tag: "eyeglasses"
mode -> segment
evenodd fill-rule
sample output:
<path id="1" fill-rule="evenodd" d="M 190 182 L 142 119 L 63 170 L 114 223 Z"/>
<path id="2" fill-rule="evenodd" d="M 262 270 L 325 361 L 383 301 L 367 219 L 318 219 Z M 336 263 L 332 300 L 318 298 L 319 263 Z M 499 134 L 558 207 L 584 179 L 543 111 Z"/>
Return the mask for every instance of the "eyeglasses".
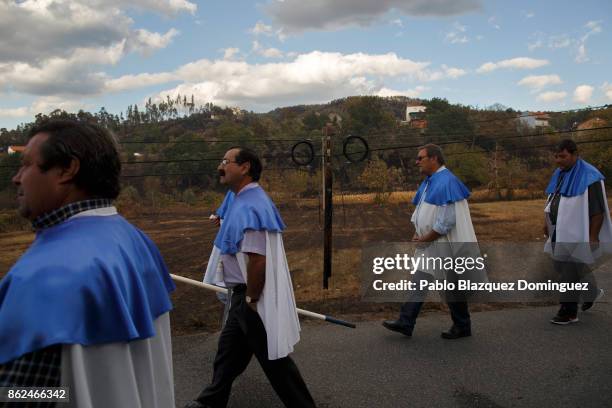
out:
<path id="1" fill-rule="evenodd" d="M 238 163 L 237 161 L 232 161 L 228 159 L 224 159 L 226 158 L 222 159 L 221 164 L 221 165 L 225 166 L 229 164 L 230 163 L 235 163 L 239 164 Z"/>
<path id="2" fill-rule="evenodd" d="M 417 156 L 416 161 L 417 162 L 419 162 L 428 157 L 429 156 L 424 155 L 426 156 Z"/>

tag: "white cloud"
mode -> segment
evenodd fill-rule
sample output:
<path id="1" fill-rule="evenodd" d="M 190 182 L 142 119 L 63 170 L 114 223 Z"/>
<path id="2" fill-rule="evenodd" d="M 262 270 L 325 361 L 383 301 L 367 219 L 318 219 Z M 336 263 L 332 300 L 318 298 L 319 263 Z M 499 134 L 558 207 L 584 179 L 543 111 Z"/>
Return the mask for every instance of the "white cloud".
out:
<path id="1" fill-rule="evenodd" d="M 449 77 L 447 78 L 455 79 L 467 74 L 467 71 L 462 69 L 453 67 L 449 67 L 443 64 L 442 67 L 444 71 L 444 76 Z"/>
<path id="2" fill-rule="evenodd" d="M 157 33 L 142 29 L 135 30 L 134 35 L 129 38 L 127 43 L 130 50 L 134 50 L 144 55 L 150 55 L 153 51 L 167 47 L 175 36 L 179 34 L 178 30 L 172 28 L 164 34 Z"/>
<path id="3" fill-rule="evenodd" d="M 549 64 L 549 60 L 539 59 L 535 59 L 527 57 L 519 57 L 517 58 L 509 59 L 496 62 L 488 62 L 480 66 L 477 70 L 478 73 L 485 73 L 493 71 L 501 68 L 512 69 L 532 69 L 544 66 Z"/>
<path id="4" fill-rule="evenodd" d="M 538 90 L 550 85 L 555 85 L 563 83 L 561 79 L 557 74 L 552 74 L 550 75 L 533 75 L 525 77 L 518 82 L 518 85 L 526 86 L 535 90 Z"/>
<path id="5" fill-rule="evenodd" d="M 170 16 L 180 12 L 196 12 L 196 4 L 183 0 L 137 0 L 130 2 L 115 0 L 0 0 L 0 92 L 58 96 L 96 94 L 102 90 L 107 77 L 102 71 L 102 66 L 116 65 L 128 52 L 136 51 L 145 54 L 167 46 L 179 32 L 172 28 L 165 33 L 156 33 L 133 26 L 135 22 L 128 14 L 129 9 L 136 8 Z"/>
<path id="6" fill-rule="evenodd" d="M 107 80 L 105 84 L 105 90 L 111 92 L 117 92 L 140 88 L 155 85 L 162 84 L 177 80 L 179 79 L 177 75 L 173 73 L 158 73 L 154 74 L 144 73 L 134 75 L 125 75 L 118 78 Z"/>
<path id="7" fill-rule="evenodd" d="M 543 41 L 541 40 L 537 40 L 531 43 L 528 43 L 528 49 L 529 51 L 533 51 L 543 46 Z"/>
<path id="8" fill-rule="evenodd" d="M 259 21 L 255 24 L 255 26 L 249 31 L 255 35 L 259 35 L 261 34 L 270 36 L 274 34 L 274 30 L 273 30 L 272 26 L 264 24 L 263 22 Z"/>
<path id="9" fill-rule="evenodd" d="M 549 39 L 549 48 L 556 49 L 569 47 L 572 43 L 572 41 L 568 35 L 564 34 L 562 35 L 550 36 Z"/>
<path id="10" fill-rule="evenodd" d="M 589 21 L 584 26 L 588 31 L 579 39 L 578 43 L 577 54 L 574 60 L 578 63 L 584 63 L 589 61 L 590 59 L 587 54 L 586 43 L 587 41 L 592 35 L 600 33 L 602 30 L 601 25 L 601 21 Z"/>
<path id="11" fill-rule="evenodd" d="M 285 33 L 300 32 L 308 30 L 333 30 L 353 26 L 367 26 L 373 24 L 391 10 L 397 10 L 405 15 L 414 16 L 449 16 L 462 14 L 483 8 L 480 0 L 379 0 L 375 1 L 367 0 L 286 0 L 282 1 L 269 1 L 264 10 L 270 15 L 278 26 L 284 29 Z"/>
<path id="12" fill-rule="evenodd" d="M 11 118 L 19 118 L 23 117 L 30 116 L 30 111 L 29 107 L 19 107 L 17 108 L 0 108 L 0 117 Z"/>
<path id="13" fill-rule="evenodd" d="M 231 47 L 222 50 L 224 54 L 223 57 L 224 60 L 228 60 L 233 58 L 235 56 L 240 52 L 240 49 L 238 48 Z"/>
<path id="14" fill-rule="evenodd" d="M 531 11 L 525 11 L 527 12 L 523 12 L 525 18 L 528 19 L 535 17 L 535 13 Z"/>
<path id="15" fill-rule="evenodd" d="M 107 48 L 81 48 L 74 50 L 72 54 L 66 58 L 57 57 L 47 59 L 43 66 L 39 66 L 22 63 L 6 64 L 0 67 L 0 88 L 4 87 L 14 92 L 37 95 L 77 95 L 96 94 L 102 90 L 107 75 L 91 69 L 92 66 L 103 65 L 114 65 L 120 60 L 124 52 L 125 41 Z"/>
<path id="16" fill-rule="evenodd" d="M 574 96 L 573 100 L 578 103 L 587 104 L 590 100 L 592 96 L 594 89 L 594 87 L 587 85 L 580 85 L 575 88 L 574 92 Z"/>
<path id="17" fill-rule="evenodd" d="M 445 41 L 452 44 L 461 44 L 469 42 L 469 37 L 465 34 L 467 30 L 467 26 L 462 25 L 456 21 L 453 25 L 453 30 L 447 33 L 445 37 Z"/>
<path id="18" fill-rule="evenodd" d="M 0 117 L 15 119 L 16 118 L 26 118 L 31 117 L 39 113 L 47 114 L 57 109 L 74 112 L 80 109 L 87 109 L 88 105 L 81 100 L 73 100 L 64 98 L 60 98 L 52 96 L 37 98 L 30 106 L 25 106 L 14 108 L 0 108 Z"/>
<path id="19" fill-rule="evenodd" d="M 547 102 L 553 102 L 558 101 L 564 99 L 567 95 L 567 93 L 562 91 L 559 92 L 555 91 L 551 91 L 547 92 L 544 92 L 538 95 L 537 99 L 538 101 Z"/>
<path id="20" fill-rule="evenodd" d="M 388 88 L 384 87 L 379 90 L 379 91 L 374 94 L 377 96 L 384 97 L 399 96 L 403 96 L 413 98 L 420 97 L 421 93 L 429 88 L 421 86 L 418 86 L 414 89 L 410 89 L 401 91 Z"/>
<path id="21" fill-rule="evenodd" d="M 257 54 L 265 57 L 266 58 L 281 58 L 284 56 L 283 52 L 276 48 L 267 48 L 263 46 L 257 41 L 253 41 L 253 45 L 252 46 L 253 52 L 257 53 Z"/>
<path id="22" fill-rule="evenodd" d="M 250 64 L 243 61 L 219 60 L 213 61 L 204 59 L 187 64 L 170 73 L 148 74 L 144 76 L 124 77 L 106 82 L 108 87 L 116 90 L 125 89 L 129 84 L 140 83 L 144 85 L 173 80 L 181 80 L 180 84 L 156 95 L 150 95 L 155 99 L 165 98 L 167 94 L 173 98 L 179 93 L 183 95 L 194 95 L 198 103 L 212 102 L 223 105 L 239 105 L 248 109 L 259 110 L 269 109 L 288 103 L 313 103 L 358 94 L 372 95 L 398 93 L 404 95 L 414 94 L 427 88 L 418 83 L 457 78 L 465 74 L 465 70 L 444 65 L 435 70 L 430 68 L 428 62 L 419 62 L 399 57 L 393 53 L 372 55 L 363 53 L 347 54 L 315 51 L 297 56 L 292 61 L 257 64 Z M 415 88 L 398 91 L 387 86 L 386 82 L 393 79 L 405 80 L 417 82 Z"/>
<path id="23" fill-rule="evenodd" d="M 611 101 L 612 101 L 612 84 L 607 83 L 609 82 L 604 82 L 604 83 L 601 87 L 602 90 L 606 96 L 607 99 Z"/>
<path id="24" fill-rule="evenodd" d="M 390 22 L 390 23 L 399 27 L 404 27 L 402 20 L 398 18 L 399 19 L 395 19 Z"/>

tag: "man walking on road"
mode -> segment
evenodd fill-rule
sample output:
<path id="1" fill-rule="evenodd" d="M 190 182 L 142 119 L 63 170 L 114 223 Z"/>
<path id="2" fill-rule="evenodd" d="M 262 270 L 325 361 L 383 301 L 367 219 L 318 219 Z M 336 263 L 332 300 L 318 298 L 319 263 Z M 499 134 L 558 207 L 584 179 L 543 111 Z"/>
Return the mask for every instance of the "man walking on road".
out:
<path id="1" fill-rule="evenodd" d="M 441 148 L 437 145 L 429 144 L 419 150 L 416 163 L 425 179 L 419 187 L 413 201 L 416 207 L 411 219 L 415 227 L 415 233 L 412 242 L 429 245 L 433 243 L 443 250 L 450 248 L 450 243 L 475 243 L 476 239 L 467 202 L 470 193 L 466 186 L 449 170 L 445 166 L 445 162 Z M 410 292 L 408 301 L 401 306 L 399 320 L 385 320 L 382 325 L 390 330 L 411 336 L 419 313 L 427 294 L 427 289 L 417 289 Z M 442 332 L 441 337 L 447 339 L 455 339 L 471 335 L 471 322 L 467 301 L 462 293 L 456 291 L 448 295 L 452 297 L 448 302 L 453 324 L 449 331 Z M 420 281 L 433 281 L 432 272 L 424 269 L 415 271 L 413 279 L 419 286 Z M 449 275 L 453 275 L 454 271 L 449 271 Z"/>
<path id="2" fill-rule="evenodd" d="M 558 272 L 560 281 L 570 283 L 582 282 L 588 284 L 588 290 L 583 295 L 582 311 L 590 309 L 595 301 L 603 296 L 603 290 L 598 288 L 592 272 L 588 265 L 593 263 L 603 252 L 612 252 L 612 224 L 605 192 L 604 177 L 596 168 L 579 157 L 576 143 L 567 138 L 559 144 L 555 153 L 556 169 L 546 190 L 548 197 L 545 208 L 545 220 L 544 231 L 548 239 L 545 245 L 545 251 L 552 255 L 555 270 Z M 551 320 L 552 324 L 564 325 L 577 322 L 578 303 L 580 296 L 578 291 L 572 290 L 561 294 L 559 311 Z"/>
<path id="3" fill-rule="evenodd" d="M 222 281 L 233 290 L 228 317 L 219 339 L 218 351 L 215 359 L 212 383 L 202 391 L 196 400 L 188 403 L 184 408 L 225 407 L 228 402 L 233 381 L 246 369 L 254 353 L 268 379 L 286 407 L 316 407 L 297 367 L 289 355 L 298 341 L 300 329 L 291 281 L 283 245 L 282 234 L 285 226 L 275 205 L 258 183 L 262 170 L 261 162 L 255 153 L 245 148 L 235 148 L 227 151 L 218 169 L 221 183 L 226 185 L 235 193 L 235 197 L 225 216 L 213 245 L 219 249 L 222 268 L 208 267 L 208 273 L 222 274 L 214 278 L 205 277 L 205 281 Z"/>

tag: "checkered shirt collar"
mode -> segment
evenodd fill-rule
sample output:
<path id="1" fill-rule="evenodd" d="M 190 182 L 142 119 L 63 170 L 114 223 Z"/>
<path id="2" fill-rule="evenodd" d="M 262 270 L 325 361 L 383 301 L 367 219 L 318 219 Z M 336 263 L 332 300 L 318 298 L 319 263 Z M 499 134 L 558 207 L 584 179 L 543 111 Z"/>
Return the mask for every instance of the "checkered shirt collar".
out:
<path id="1" fill-rule="evenodd" d="M 81 212 L 100 208 L 112 206 L 112 200 L 104 198 L 98 198 L 96 199 L 91 199 L 75 202 L 68 204 L 50 212 L 37 217 L 32 223 L 34 230 L 39 231 L 56 225 Z"/>

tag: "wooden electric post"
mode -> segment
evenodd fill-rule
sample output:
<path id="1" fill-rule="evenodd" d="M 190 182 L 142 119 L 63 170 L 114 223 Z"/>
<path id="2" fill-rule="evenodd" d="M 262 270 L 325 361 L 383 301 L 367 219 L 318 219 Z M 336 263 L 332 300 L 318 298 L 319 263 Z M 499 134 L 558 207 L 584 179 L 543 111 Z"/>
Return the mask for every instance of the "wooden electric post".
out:
<path id="1" fill-rule="evenodd" d="M 322 147 L 323 157 L 322 164 L 323 181 L 324 229 L 324 254 L 323 277 L 323 285 L 324 289 L 328 289 L 328 280 L 331 276 L 332 268 L 332 235 L 333 205 L 332 186 L 333 182 L 332 159 L 332 141 L 333 127 L 328 123 L 323 130 Z"/>

